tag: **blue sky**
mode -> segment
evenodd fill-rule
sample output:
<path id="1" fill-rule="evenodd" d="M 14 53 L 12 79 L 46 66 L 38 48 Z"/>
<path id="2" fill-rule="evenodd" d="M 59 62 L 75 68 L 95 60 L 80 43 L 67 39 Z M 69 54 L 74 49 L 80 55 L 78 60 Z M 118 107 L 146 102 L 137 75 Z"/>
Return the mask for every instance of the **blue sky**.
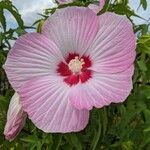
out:
<path id="1" fill-rule="evenodd" d="M 147 0 L 148 4 L 147 6 L 148 6 L 146 11 L 144 11 L 142 7 L 139 7 L 140 1 L 141 0 L 129 0 L 129 2 L 131 6 L 136 12 L 136 13 L 147 20 L 149 20 L 149 24 L 150 22 L 149 18 L 150 20 L 150 0 Z M 135 22 L 137 23 L 135 24 L 141 24 L 146 22 L 146 21 L 136 17 L 133 17 L 134 21 Z"/>
<path id="2" fill-rule="evenodd" d="M 42 13 L 44 9 L 56 6 L 52 0 L 12 0 L 13 4 L 18 8 L 19 12 L 22 16 L 23 19 L 27 25 L 30 25 L 41 16 L 37 15 L 37 13 Z"/>
<path id="3" fill-rule="evenodd" d="M 30 25 L 40 17 L 37 13 L 42 13 L 45 8 L 53 7 L 57 5 L 51 0 L 12 0 L 13 4 L 18 8 L 19 12 L 22 16 L 23 19 L 25 23 L 25 25 Z M 148 0 L 148 8 L 145 12 L 141 6 L 138 10 L 140 0 L 129 0 L 130 4 L 132 7 L 136 12 L 138 14 L 147 20 L 150 18 L 150 0 Z M 12 16 L 10 16 L 7 12 L 7 20 L 10 25 L 11 23 L 11 26 L 15 26 L 14 20 Z M 136 17 L 137 18 L 133 18 L 135 23 L 137 24 L 141 24 L 147 22 L 144 20 L 140 19 Z"/>

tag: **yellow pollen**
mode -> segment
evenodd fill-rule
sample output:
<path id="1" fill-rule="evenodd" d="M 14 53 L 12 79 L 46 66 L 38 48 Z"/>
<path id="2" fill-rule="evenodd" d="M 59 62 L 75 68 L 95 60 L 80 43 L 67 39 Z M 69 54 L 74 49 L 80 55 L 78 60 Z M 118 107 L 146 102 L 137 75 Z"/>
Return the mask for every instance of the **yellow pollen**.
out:
<path id="1" fill-rule="evenodd" d="M 68 65 L 69 69 L 74 73 L 79 73 L 81 70 L 83 65 L 85 64 L 84 59 L 81 58 L 80 60 L 78 56 L 77 55 L 74 59 L 70 60 L 70 61 Z"/>

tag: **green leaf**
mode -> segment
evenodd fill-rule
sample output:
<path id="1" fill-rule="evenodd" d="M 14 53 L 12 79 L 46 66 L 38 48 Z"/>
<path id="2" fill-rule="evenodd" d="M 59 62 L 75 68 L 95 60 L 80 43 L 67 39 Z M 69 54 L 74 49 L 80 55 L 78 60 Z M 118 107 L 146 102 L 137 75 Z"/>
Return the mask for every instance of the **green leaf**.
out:
<path id="1" fill-rule="evenodd" d="M 18 35 L 19 36 L 20 36 L 26 33 L 27 32 L 23 29 L 19 27 L 20 28 L 15 29 L 15 31 Z"/>
<path id="2" fill-rule="evenodd" d="M 147 71 L 147 68 L 145 62 L 141 61 L 143 60 L 138 60 L 140 61 L 137 61 L 137 63 L 141 71 L 145 71 L 143 72 Z"/>
<path id="3" fill-rule="evenodd" d="M 140 6 L 141 4 L 143 8 L 145 11 L 147 7 L 147 0 L 141 0 L 140 2 Z"/>
<path id="4" fill-rule="evenodd" d="M 102 128 L 103 134 L 104 136 L 107 130 L 108 122 L 107 112 L 106 108 L 103 108 L 101 111 L 100 118 L 102 122 Z"/>
<path id="5" fill-rule="evenodd" d="M 24 27 L 24 23 L 22 19 L 20 14 L 18 13 L 16 9 L 12 4 L 11 2 L 7 0 L 8 1 L 1 1 L 0 4 L 0 10 L 2 10 L 6 9 L 7 10 L 13 15 L 17 22 L 19 26 L 23 29 Z"/>
<path id="6" fill-rule="evenodd" d="M 24 138 L 21 138 L 21 142 L 22 141 L 29 143 L 36 143 L 37 142 L 37 138 L 33 135 L 30 135 Z"/>
<path id="7" fill-rule="evenodd" d="M 142 88 L 143 92 L 147 99 L 150 99 L 150 86 L 146 85 L 148 86 L 143 86 Z"/>
<path id="8" fill-rule="evenodd" d="M 145 122 L 149 124 L 150 127 L 150 110 L 148 109 L 144 109 L 143 111 L 145 119 Z"/>
<path id="9" fill-rule="evenodd" d="M 43 19 L 38 22 L 37 31 L 39 33 L 41 33 L 43 24 L 44 24 L 44 20 Z"/>
<path id="10" fill-rule="evenodd" d="M 82 145 L 79 139 L 75 133 L 70 133 L 68 134 L 67 134 L 64 136 L 67 141 L 68 143 L 69 141 L 69 144 L 73 146 L 78 150 L 82 150 Z"/>
<path id="11" fill-rule="evenodd" d="M 101 117 L 101 113 L 102 112 L 98 111 L 97 120 L 98 118 L 98 129 L 96 130 L 95 128 L 95 132 L 93 133 L 95 133 L 93 138 L 91 142 L 91 148 L 89 149 L 93 150 L 96 150 L 96 148 L 98 144 L 101 134 L 101 130 L 102 126 L 101 124 L 101 120 L 100 115 Z M 104 128 L 104 130 L 105 130 L 105 129 Z"/>
<path id="12" fill-rule="evenodd" d="M 122 146 L 122 150 L 133 150 L 133 145 L 135 144 L 131 141 L 126 141 L 128 142 L 123 142 L 121 146 Z"/>
<path id="13" fill-rule="evenodd" d="M 0 8 L 0 22 L 2 25 L 5 32 L 6 30 L 6 18 L 5 20 L 4 12 L 2 8 Z"/>
<path id="14" fill-rule="evenodd" d="M 142 35 L 138 40 L 138 50 L 141 52 L 145 52 L 146 54 L 150 54 L 150 34 L 145 34 L 147 35 Z"/>
<path id="15" fill-rule="evenodd" d="M 62 135 L 60 134 L 56 134 L 54 137 L 53 144 L 51 149 L 54 150 L 59 150 L 61 143 L 62 139 Z"/>
<path id="16" fill-rule="evenodd" d="M 116 4 L 118 5 L 114 5 L 111 10 L 112 11 L 116 12 L 118 14 L 127 15 L 128 17 L 133 16 L 140 18 L 144 20 L 145 20 L 145 19 L 138 15 L 132 10 L 130 8 L 128 5 L 120 4 Z"/>

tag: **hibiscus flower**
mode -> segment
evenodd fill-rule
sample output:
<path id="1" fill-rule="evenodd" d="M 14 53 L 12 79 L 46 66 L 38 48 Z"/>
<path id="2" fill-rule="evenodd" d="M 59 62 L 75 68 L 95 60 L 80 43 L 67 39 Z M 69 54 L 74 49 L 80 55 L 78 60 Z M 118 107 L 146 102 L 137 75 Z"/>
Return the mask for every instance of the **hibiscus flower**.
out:
<path id="1" fill-rule="evenodd" d="M 134 69 L 133 63 L 135 58 L 135 51 L 136 45 L 135 36 L 130 21 L 125 16 L 121 16 L 114 13 L 107 12 L 99 16 L 96 15 L 93 11 L 88 8 L 78 7 L 69 7 L 58 10 L 46 20 L 41 33 L 28 33 L 20 37 L 16 42 L 13 48 L 10 50 L 4 67 L 11 85 L 20 96 L 20 102 L 23 110 L 37 127 L 45 132 L 59 132 L 63 133 L 79 131 L 85 128 L 88 122 L 89 116 L 89 111 L 94 107 L 101 108 L 110 104 L 123 102 L 129 94 L 132 88 L 132 77 Z"/>
<path id="2" fill-rule="evenodd" d="M 10 103 L 7 115 L 7 122 L 4 130 L 4 134 L 6 139 L 12 141 L 19 133 L 23 127 L 25 123 L 26 117 L 27 119 L 27 115 L 22 109 L 22 107 L 20 103 L 19 96 L 17 93 L 15 93 L 12 98 L 10 102 Z"/>

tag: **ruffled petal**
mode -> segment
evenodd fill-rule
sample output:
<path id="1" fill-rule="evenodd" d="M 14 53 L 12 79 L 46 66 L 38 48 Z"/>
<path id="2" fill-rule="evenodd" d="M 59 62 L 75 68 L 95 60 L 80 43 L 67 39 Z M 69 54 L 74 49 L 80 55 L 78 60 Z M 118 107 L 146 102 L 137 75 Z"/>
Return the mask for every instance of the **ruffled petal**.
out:
<path id="1" fill-rule="evenodd" d="M 95 13 L 97 14 L 100 10 L 99 9 L 99 3 L 98 5 L 96 4 L 89 4 L 88 7 L 90 9 Z"/>
<path id="2" fill-rule="evenodd" d="M 99 21 L 100 25 L 99 27 L 99 31 L 93 43 L 86 53 L 87 53 L 88 56 L 90 54 L 91 59 L 93 63 L 93 65 L 91 68 L 91 70 L 101 73 L 115 73 L 123 71 L 131 66 L 135 59 L 135 55 L 136 42 L 134 33 L 132 28 L 132 24 L 130 22 L 125 16 L 121 16 L 114 13 L 111 13 L 107 12 L 99 17 Z"/>
<path id="3" fill-rule="evenodd" d="M 71 88 L 71 91 L 69 97 L 72 104 L 78 109 L 88 109 L 88 110 L 92 109 L 93 106 L 99 108 L 110 104 L 111 103 L 116 103 L 123 102 L 127 97 L 131 91 L 132 87 L 132 77 L 134 69 L 134 67 L 132 66 L 123 72 L 114 74 L 107 74 L 93 73 L 93 75 L 91 79 L 87 82 L 83 84 L 78 84 Z"/>
<path id="4" fill-rule="evenodd" d="M 19 93 L 21 96 L 21 102 L 24 110 L 28 113 L 29 117 L 32 121 L 37 127 L 45 132 L 49 132 L 53 133 L 58 132 L 62 133 L 79 131 L 83 129 L 84 129 L 88 122 L 89 115 L 89 111 L 87 110 L 78 110 L 73 107 L 68 99 L 68 96 L 70 87 L 62 81 L 62 79 L 58 77 L 52 77 L 52 78 L 48 76 L 49 77 L 43 77 L 29 81 L 24 86 L 19 89 Z"/>
<path id="5" fill-rule="evenodd" d="M 71 3 L 75 0 L 55 0 L 60 4 L 66 4 Z"/>
<path id="6" fill-rule="evenodd" d="M 28 80 L 38 76 L 49 75 L 55 75 L 57 65 L 60 61 L 64 61 L 60 51 L 54 43 L 44 36 L 40 34 L 36 33 L 28 33 L 19 38 L 16 42 L 14 46 L 9 52 L 4 68 L 7 74 L 9 80 L 14 89 L 16 90 Z"/>
<path id="7" fill-rule="evenodd" d="M 24 126 L 27 115 L 22 109 L 21 104 L 20 106 L 20 102 L 19 95 L 16 93 L 15 93 L 10 102 L 9 108 L 7 114 L 7 122 L 5 126 L 4 133 L 6 139 L 12 141 L 19 133 L 23 127 Z"/>
<path id="8" fill-rule="evenodd" d="M 107 0 L 99 0 L 99 4 L 100 2 L 99 6 L 100 4 L 99 11 L 102 10 L 105 4 L 105 1 Z"/>
<path id="9" fill-rule="evenodd" d="M 102 10 L 105 4 L 105 1 L 107 0 L 99 0 L 99 3 L 97 4 L 91 4 L 87 7 L 89 8 L 94 12 L 97 14 L 98 12 Z"/>
<path id="10" fill-rule="evenodd" d="M 71 53 L 77 53 L 81 55 L 82 55 L 83 52 L 89 47 L 98 31 L 98 18 L 94 12 L 87 8 L 81 7 L 68 7 L 66 8 L 57 10 L 54 14 L 49 17 L 45 23 L 43 28 L 42 33 L 52 40 L 53 41 L 54 41 L 61 51 L 64 56 L 68 55 L 69 51 Z"/>

